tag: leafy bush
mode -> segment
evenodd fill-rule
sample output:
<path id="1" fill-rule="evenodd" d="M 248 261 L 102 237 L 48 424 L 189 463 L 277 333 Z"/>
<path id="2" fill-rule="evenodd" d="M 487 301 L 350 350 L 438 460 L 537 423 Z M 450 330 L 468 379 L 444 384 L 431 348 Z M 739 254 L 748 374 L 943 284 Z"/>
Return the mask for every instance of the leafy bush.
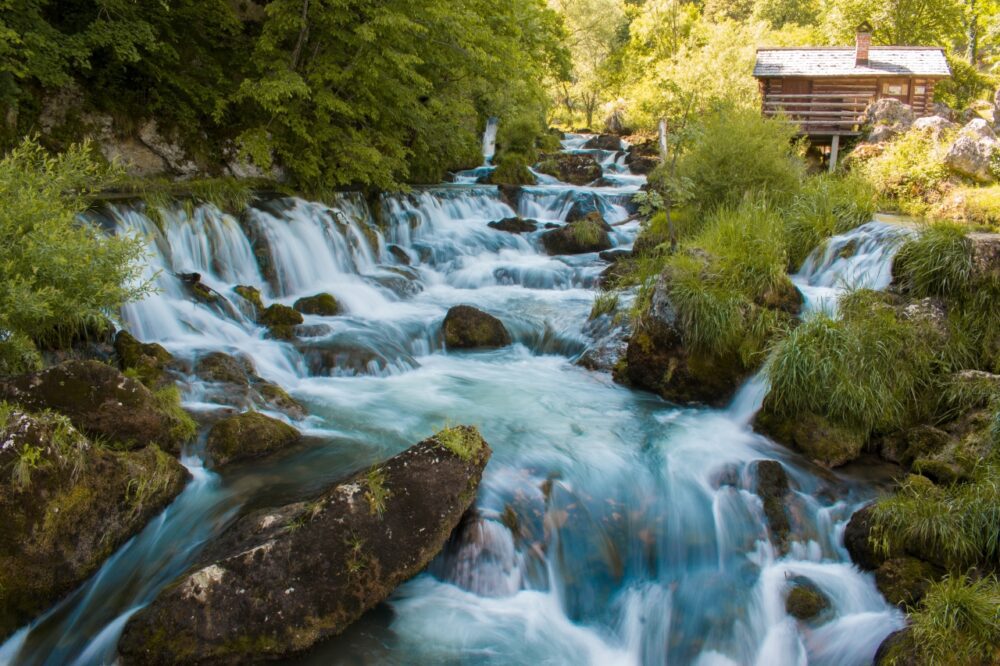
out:
<path id="1" fill-rule="evenodd" d="M 934 88 L 934 99 L 960 111 L 968 108 L 970 104 L 979 99 L 983 99 L 996 88 L 995 78 L 981 72 L 964 57 L 948 54 L 947 58 L 951 73 L 950 77 L 940 81 Z"/>
<path id="2" fill-rule="evenodd" d="M 910 614 L 913 641 L 926 663 L 965 665 L 996 663 L 998 647 L 1000 643 L 1000 585 L 995 577 L 987 577 L 977 580 L 959 575 L 948 577 L 930 586 L 919 608 Z"/>
<path id="3" fill-rule="evenodd" d="M 0 337 L 1 357 L 8 373 L 29 368 L 33 364 L 27 339 L 49 343 L 74 336 L 119 308 L 122 304 L 145 293 L 146 287 L 138 284 L 144 247 L 140 239 L 105 235 L 101 230 L 80 221 L 77 215 L 87 207 L 83 196 L 115 174 L 91 159 L 89 145 L 74 147 L 64 154 L 52 157 L 31 140 L 27 140 L 0 161 Z"/>
<path id="4" fill-rule="evenodd" d="M 843 297 L 840 302 L 841 317 L 836 320 L 822 313 L 806 320 L 778 345 L 768 363 L 767 372 L 771 382 L 770 400 L 777 411 L 791 416 L 811 412 L 825 417 L 836 423 L 869 429 L 895 429 L 903 426 L 924 409 L 922 391 L 934 381 L 934 359 L 920 326 L 901 318 L 879 293 L 860 289 Z"/>
<path id="5" fill-rule="evenodd" d="M 859 174 L 823 175 L 808 178 L 799 194 L 794 197 L 786 212 L 786 234 L 790 270 L 796 270 L 812 251 L 822 243 L 826 238 L 843 233 L 872 220 L 877 208 L 877 196 L 871 184 Z"/>
<path id="6" fill-rule="evenodd" d="M 490 176 L 490 182 L 494 184 L 525 185 L 535 184 L 536 179 L 529 169 L 530 161 L 521 154 L 508 152 L 497 158 L 496 167 Z"/>
<path id="7" fill-rule="evenodd" d="M 692 141 L 679 159 L 677 169 L 678 177 L 689 182 L 695 205 L 705 212 L 725 204 L 734 205 L 749 193 L 764 191 L 776 201 L 788 199 L 798 191 L 804 172 L 804 165 L 793 149 L 794 127 L 780 120 L 762 118 L 758 109 L 729 108 L 724 107 L 706 116 L 695 129 Z"/>
<path id="8" fill-rule="evenodd" d="M 943 187 L 949 177 L 949 172 L 944 162 L 950 143 L 950 137 L 945 135 L 937 139 L 928 132 L 912 130 L 888 144 L 881 154 L 860 165 L 860 170 L 870 181 L 879 195 L 896 204 L 901 211 L 916 215 L 923 214 L 928 204 L 939 198 Z"/>

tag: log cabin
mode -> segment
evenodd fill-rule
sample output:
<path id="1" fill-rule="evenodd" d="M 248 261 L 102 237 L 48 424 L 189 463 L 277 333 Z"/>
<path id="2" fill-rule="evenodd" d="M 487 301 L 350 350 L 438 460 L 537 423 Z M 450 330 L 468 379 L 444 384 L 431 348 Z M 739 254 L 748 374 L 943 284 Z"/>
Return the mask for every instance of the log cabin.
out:
<path id="1" fill-rule="evenodd" d="M 805 136 L 816 146 L 830 145 L 830 169 L 835 168 L 841 137 L 860 135 L 860 119 L 869 103 L 884 98 L 893 98 L 909 105 L 918 116 L 933 114 L 935 84 L 951 74 L 942 48 L 934 47 L 871 46 L 871 29 L 864 24 L 858 29 L 855 47 L 795 48 L 758 48 L 754 74 L 760 89 L 764 115 L 769 116 L 783 115 L 798 126 L 800 135 Z"/>

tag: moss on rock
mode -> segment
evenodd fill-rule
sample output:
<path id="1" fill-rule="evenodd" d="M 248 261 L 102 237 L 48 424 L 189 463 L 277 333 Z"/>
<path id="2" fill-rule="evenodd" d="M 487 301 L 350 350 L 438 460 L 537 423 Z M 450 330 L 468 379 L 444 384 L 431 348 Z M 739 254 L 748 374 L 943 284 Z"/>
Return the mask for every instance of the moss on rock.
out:
<path id="1" fill-rule="evenodd" d="M 294 303 L 294 309 L 303 314 L 323 316 L 337 316 L 342 310 L 340 303 L 330 294 L 326 293 L 322 293 L 309 297 L 305 297 L 298 300 Z"/>
<path id="2" fill-rule="evenodd" d="M 610 249 L 612 245 L 609 233 L 611 229 L 598 212 L 592 212 L 583 218 L 547 232 L 540 237 L 546 252 L 550 255 L 571 255 L 598 252 Z"/>
<path id="3" fill-rule="evenodd" d="M 448 311 L 443 324 L 443 331 L 446 348 L 454 349 L 494 348 L 508 346 L 512 341 L 511 335 L 501 321 L 495 317 L 470 306 L 460 305 L 452 308 Z"/>
<path id="4" fill-rule="evenodd" d="M 829 468 L 838 467 L 854 460 L 860 455 L 868 439 L 868 433 L 862 429 L 834 423 L 820 415 L 809 413 L 787 416 L 776 413 L 765 400 L 765 405 L 755 418 L 753 426 L 754 430 L 769 437 L 779 443 L 802 452 L 816 463 Z"/>
<path id="5" fill-rule="evenodd" d="M 294 328 L 304 322 L 302 314 L 295 309 L 282 304 L 273 304 L 261 312 L 260 323 L 269 328 L 273 336 L 278 339 L 291 339 L 295 337 Z"/>
<path id="6" fill-rule="evenodd" d="M 130 370 L 134 372 L 137 378 L 150 388 L 157 388 L 163 381 L 166 370 L 174 360 L 172 355 L 161 345 L 154 343 L 143 343 L 123 329 L 115 336 L 114 347 L 120 368 L 124 371 Z"/>
<path id="7" fill-rule="evenodd" d="M 292 426 L 257 412 L 247 412 L 221 421 L 215 424 L 209 433 L 206 448 L 216 467 L 222 467 L 230 463 L 262 457 L 283 450 L 299 441 L 301 433 Z"/>
<path id="8" fill-rule="evenodd" d="M 917 604 L 923 597 L 932 583 L 942 577 L 944 572 L 936 566 L 913 557 L 898 557 L 884 561 L 875 572 L 876 585 L 887 601 L 903 609 Z"/>
<path id="9" fill-rule="evenodd" d="M 830 608 L 830 601 L 816 586 L 806 579 L 797 579 L 786 599 L 786 612 L 797 619 L 805 621 L 814 620 Z"/>
<path id="10" fill-rule="evenodd" d="M 265 310 L 260 290 L 252 286 L 240 285 L 233 288 L 236 293 L 250 304 L 254 309 L 255 314 L 258 315 Z"/>

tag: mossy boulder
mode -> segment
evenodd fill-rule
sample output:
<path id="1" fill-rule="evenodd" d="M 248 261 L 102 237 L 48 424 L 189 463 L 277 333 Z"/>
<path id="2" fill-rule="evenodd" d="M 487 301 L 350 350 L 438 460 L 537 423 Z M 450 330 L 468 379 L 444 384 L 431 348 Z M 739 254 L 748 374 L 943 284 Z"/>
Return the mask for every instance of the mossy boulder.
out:
<path id="1" fill-rule="evenodd" d="M 771 537 L 775 544 L 783 553 L 786 549 L 791 526 L 785 507 L 790 491 L 789 479 L 782 464 L 774 460 L 760 460 L 752 463 L 750 469 L 753 480 L 753 490 L 761 500 L 770 531 Z"/>
<path id="2" fill-rule="evenodd" d="M 272 336 L 278 339 L 293 339 L 295 334 L 294 328 L 304 322 L 303 315 L 294 308 L 281 304 L 272 304 L 261 313 L 259 321 L 270 330 Z"/>
<path id="3" fill-rule="evenodd" d="M 261 293 L 259 289 L 253 286 L 239 285 L 234 288 L 235 293 L 237 294 L 252 306 L 255 316 L 259 315 L 265 308 L 263 302 Z"/>
<path id="4" fill-rule="evenodd" d="M 938 452 L 948 447 L 952 440 L 951 436 L 942 429 L 925 424 L 917 426 L 882 437 L 878 444 L 879 453 L 884 459 L 909 467 L 918 459 Z"/>
<path id="5" fill-rule="evenodd" d="M 165 374 L 167 370 L 174 362 L 173 356 L 161 345 L 154 343 L 143 343 L 138 340 L 127 331 L 123 330 L 116 335 L 114 342 L 114 348 L 120 369 L 124 371 L 132 370 L 147 387 L 154 388 L 162 385 L 166 380 Z"/>
<path id="6" fill-rule="evenodd" d="M 582 219 L 569 223 L 562 227 L 546 232 L 541 238 L 543 246 L 549 255 L 572 255 L 599 252 L 610 249 L 612 245 L 610 234 L 611 228 L 597 212 L 593 212 Z"/>
<path id="7" fill-rule="evenodd" d="M 657 141 L 645 141 L 628 146 L 625 161 L 626 165 L 633 174 L 642 175 L 646 175 L 653 171 L 660 163 L 660 159 L 659 146 Z"/>
<path id="8" fill-rule="evenodd" d="M 602 169 L 597 160 L 591 154 L 571 153 L 560 153 L 543 155 L 541 160 L 536 166 L 536 170 L 547 175 L 553 176 L 562 182 L 580 186 L 586 185 L 602 177 Z"/>
<path id="9" fill-rule="evenodd" d="M 294 419 L 300 419 L 306 416 L 306 409 L 281 387 L 258 376 L 252 360 L 244 355 L 231 355 L 221 352 L 212 352 L 196 360 L 194 371 L 195 375 L 207 382 L 219 385 L 207 387 L 206 400 L 245 409 L 254 407 L 275 409 Z"/>
<path id="10" fill-rule="evenodd" d="M 294 304 L 294 309 L 303 314 L 310 315 L 327 316 L 327 317 L 339 315 L 342 310 L 341 306 L 333 295 L 326 293 L 322 293 L 312 296 L 298 299 Z"/>
<path id="11" fill-rule="evenodd" d="M 75 427 L 91 437 L 102 438 L 119 448 L 133 449 L 156 443 L 166 450 L 177 450 L 190 434 L 188 424 L 179 422 L 188 417 L 171 401 L 164 399 L 170 389 L 154 393 L 139 381 L 128 377 L 109 365 L 95 361 L 69 361 L 40 372 L 19 376 L 0 383 L 0 399 L 15 403 L 31 411 L 52 410 L 67 416 Z"/>
<path id="12" fill-rule="evenodd" d="M 872 514 L 874 505 L 868 505 L 855 512 L 846 525 L 843 538 L 845 547 L 854 563 L 863 570 L 873 571 L 877 569 L 888 559 L 888 555 L 898 555 L 894 553 L 886 554 L 875 548 L 871 540 L 871 535 L 874 524 Z"/>
<path id="13" fill-rule="evenodd" d="M 88 440 L 64 418 L 51 413 L 36 415 L 16 410 L 5 410 L 0 425 L 0 507 L 0 635 L 0 641 L 85 581 L 122 544 L 132 536 L 181 491 L 189 475 L 173 457 L 154 446 L 127 452 L 109 450 Z"/>
<path id="14" fill-rule="evenodd" d="M 911 627 L 892 632 L 879 646 L 873 659 L 873 666 L 926 666 L 927 660 L 923 657 L 920 649 L 913 637 Z"/>
<path id="15" fill-rule="evenodd" d="M 498 348 L 512 344 L 512 337 L 501 321 L 496 317 L 470 306 L 460 305 L 451 308 L 444 319 L 443 330 L 445 344 L 448 349 Z"/>
<path id="16" fill-rule="evenodd" d="M 764 406 L 756 416 L 753 425 L 754 430 L 785 446 L 801 452 L 817 464 L 830 468 L 841 466 L 858 458 L 863 450 L 868 438 L 868 432 L 864 429 L 835 423 L 823 416 L 812 413 L 803 413 L 792 415 L 781 414 L 774 409 L 770 400 L 765 399 Z"/>
<path id="17" fill-rule="evenodd" d="M 832 607 L 829 600 L 810 580 L 797 576 L 793 581 L 793 585 L 786 599 L 785 607 L 788 614 L 799 620 L 805 621 L 816 620 Z"/>
<path id="18" fill-rule="evenodd" d="M 194 300 L 210 305 L 217 304 L 222 298 L 220 294 L 201 281 L 202 277 L 200 273 L 183 273 L 176 276 L 186 288 L 189 294 Z"/>
<path id="19" fill-rule="evenodd" d="M 256 511 L 238 520 L 200 555 L 200 562 L 129 620 L 118 645 L 123 664 L 242 663 L 291 657 L 305 652 L 321 641 L 339 634 L 362 614 L 388 597 L 397 586 L 422 571 L 443 547 L 473 501 L 491 449 L 473 428 L 453 428 L 445 440 L 461 440 L 457 450 L 433 437 L 376 466 L 348 476 L 317 495 L 295 503 Z"/>
<path id="20" fill-rule="evenodd" d="M 583 149 L 592 150 L 621 151 L 623 148 L 623 144 L 621 138 L 617 136 L 609 134 L 601 134 L 590 139 L 583 145 Z"/>
<path id="21" fill-rule="evenodd" d="M 251 360 L 244 356 L 234 356 L 221 352 L 210 352 L 196 361 L 194 371 L 195 375 L 201 379 L 210 382 L 229 383 L 241 385 L 248 384 L 255 371 Z"/>
<path id="22" fill-rule="evenodd" d="M 223 420 L 215 424 L 210 431 L 207 439 L 206 448 L 216 468 L 222 467 L 228 464 L 262 457 L 285 449 L 300 441 L 300 432 L 290 425 L 257 412 L 247 412 Z"/>
<path id="23" fill-rule="evenodd" d="M 537 221 L 524 219 L 519 217 L 510 217 L 497 221 L 489 222 L 488 226 L 496 230 L 513 234 L 530 233 L 535 232 L 538 227 Z"/>
<path id="24" fill-rule="evenodd" d="M 913 557 L 904 556 L 886 560 L 875 570 L 876 585 L 887 601 L 903 609 L 917 604 L 924 596 L 932 583 L 940 579 L 944 572 L 936 566 Z"/>

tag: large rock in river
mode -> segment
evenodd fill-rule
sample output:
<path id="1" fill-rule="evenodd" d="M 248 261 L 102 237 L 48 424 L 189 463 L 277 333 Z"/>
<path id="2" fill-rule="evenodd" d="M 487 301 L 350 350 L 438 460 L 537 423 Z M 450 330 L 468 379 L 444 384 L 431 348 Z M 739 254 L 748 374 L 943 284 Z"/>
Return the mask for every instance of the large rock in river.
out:
<path id="1" fill-rule="evenodd" d="M 782 414 L 775 410 L 770 400 L 765 398 L 764 405 L 755 418 L 753 425 L 754 430 L 769 437 L 779 443 L 803 453 L 817 464 L 830 468 L 838 467 L 854 460 L 859 457 L 868 439 L 868 434 L 866 430 L 846 425 L 837 424 L 822 416 L 814 413 Z"/>
<path id="2" fill-rule="evenodd" d="M 69 361 L 40 372 L 22 375 L 0 383 L 0 399 L 15 403 L 33 411 L 49 409 L 66 415 L 75 426 L 91 437 L 104 438 L 119 448 L 140 448 L 154 442 L 167 450 L 177 450 L 190 433 L 180 421 L 186 417 L 177 409 L 170 409 L 159 394 L 155 394 L 139 381 L 126 376 L 113 367 L 97 361 Z"/>
<path id="3" fill-rule="evenodd" d="M 257 412 L 248 412 L 225 419 L 215 424 L 209 433 L 206 448 L 217 468 L 230 463 L 262 457 L 290 447 L 300 440 L 300 433 L 292 426 Z"/>
<path id="4" fill-rule="evenodd" d="M 153 445 L 137 451 L 113 451 L 90 442 L 64 418 L 51 413 L 35 415 L 17 410 L 6 410 L 0 413 L 0 550 L 0 641 L 85 581 L 117 549 L 182 490 L 188 474 L 174 458 Z"/>
<path id="5" fill-rule="evenodd" d="M 443 323 L 443 331 L 446 348 L 453 349 L 497 348 L 511 344 L 512 340 L 510 333 L 499 319 L 489 314 L 467 305 L 460 305 L 451 308 L 448 312 Z"/>
<path id="6" fill-rule="evenodd" d="M 355 473 L 310 500 L 254 512 L 238 521 L 205 550 L 201 563 L 164 590 L 157 599 L 130 619 L 118 647 L 125 664 L 242 663 L 299 655 L 323 640 L 339 634 L 366 611 L 385 599 L 398 585 L 420 572 L 439 552 L 475 498 L 480 478 L 491 453 L 488 445 L 474 428 L 458 427 L 441 432 L 372 469 Z"/>
<path id="7" fill-rule="evenodd" d="M 543 156 L 541 161 L 536 165 L 536 171 L 555 177 L 562 182 L 580 186 L 588 184 L 602 177 L 602 168 L 593 155 L 582 153 L 557 153 Z"/>
<path id="8" fill-rule="evenodd" d="M 598 252 L 610 249 L 612 245 L 609 233 L 611 229 L 598 212 L 592 212 L 583 218 L 569 223 L 562 227 L 546 232 L 541 238 L 544 248 L 549 255 L 571 255 Z"/>

